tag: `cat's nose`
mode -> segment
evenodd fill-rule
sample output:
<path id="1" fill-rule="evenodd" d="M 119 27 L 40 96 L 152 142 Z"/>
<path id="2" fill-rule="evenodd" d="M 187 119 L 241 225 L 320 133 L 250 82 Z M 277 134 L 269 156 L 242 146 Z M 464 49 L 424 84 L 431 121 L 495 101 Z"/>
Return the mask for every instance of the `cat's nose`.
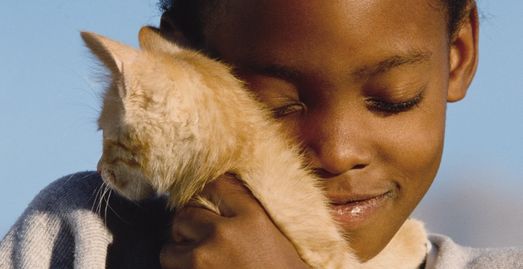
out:
<path id="1" fill-rule="evenodd" d="M 123 172 L 118 167 L 114 167 L 110 165 L 102 165 L 99 172 L 104 182 L 108 183 L 113 189 L 119 190 L 123 190 L 127 186 L 129 182 L 127 181 L 125 175 L 121 173 Z"/>

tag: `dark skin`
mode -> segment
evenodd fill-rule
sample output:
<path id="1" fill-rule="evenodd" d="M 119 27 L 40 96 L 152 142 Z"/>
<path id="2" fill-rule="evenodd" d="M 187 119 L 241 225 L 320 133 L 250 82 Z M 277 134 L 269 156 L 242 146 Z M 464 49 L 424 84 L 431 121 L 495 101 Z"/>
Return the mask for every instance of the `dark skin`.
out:
<path id="1" fill-rule="evenodd" d="M 463 99 L 475 73 L 477 65 L 478 21 L 476 8 L 470 7 L 459 30 L 450 39 L 443 3 L 433 0 L 408 0 L 399 2 L 394 0 L 355 1 L 326 1 L 228 0 L 223 12 L 216 12 L 205 28 L 206 50 L 213 51 L 224 61 L 234 66 L 238 75 L 257 96 L 274 111 L 277 118 L 285 124 L 285 131 L 306 146 L 306 156 L 321 179 L 330 198 L 349 193 L 388 193 L 383 206 L 359 223 L 341 223 L 342 230 L 350 235 L 352 247 L 362 261 L 372 258 L 383 249 L 411 213 L 431 185 L 439 165 L 443 146 L 446 104 Z M 172 231 L 173 241 L 164 246 L 161 257 L 162 268 L 307 268 L 291 244 L 274 225 L 263 209 L 246 189 L 234 179 L 225 176 L 207 187 L 205 192 L 222 197 L 225 216 L 218 216 L 204 209 L 187 207 L 175 216 Z M 178 36 L 168 18 L 163 16 L 162 30 L 165 35 Z"/>

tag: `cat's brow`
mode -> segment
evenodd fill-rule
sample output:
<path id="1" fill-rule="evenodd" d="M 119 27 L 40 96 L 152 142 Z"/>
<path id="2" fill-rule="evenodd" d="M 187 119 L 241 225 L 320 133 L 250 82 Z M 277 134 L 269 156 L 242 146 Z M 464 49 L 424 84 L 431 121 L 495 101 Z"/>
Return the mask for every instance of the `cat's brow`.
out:
<path id="1" fill-rule="evenodd" d="M 388 72 L 390 70 L 401 66 L 418 64 L 426 62 L 431 59 L 431 52 L 425 51 L 420 51 L 416 50 L 405 54 L 399 55 L 394 55 L 386 58 L 378 62 L 377 64 L 367 65 L 357 69 L 352 73 L 352 77 L 356 79 L 362 79 L 367 78 Z"/>

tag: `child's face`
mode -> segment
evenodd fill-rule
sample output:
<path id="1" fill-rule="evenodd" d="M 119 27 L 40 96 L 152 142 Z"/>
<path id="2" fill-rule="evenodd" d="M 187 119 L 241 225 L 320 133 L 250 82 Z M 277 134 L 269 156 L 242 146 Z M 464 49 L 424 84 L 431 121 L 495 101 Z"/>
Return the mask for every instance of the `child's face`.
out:
<path id="1" fill-rule="evenodd" d="M 287 1 L 267 0 L 261 1 L 227 0 L 224 9 L 214 13 L 213 21 L 206 29 L 206 39 L 210 48 L 225 61 L 234 65 L 239 75 L 264 103 L 273 108 L 290 134 L 303 141 L 312 165 L 324 180 L 324 186 L 333 204 L 333 214 L 351 238 L 352 245 L 362 258 L 372 257 L 385 246 L 419 202 L 433 181 L 440 162 L 444 136 L 445 114 L 449 82 L 449 45 L 444 5 L 437 0 L 378 0 L 368 1 L 352 0 L 340 1 L 306 0 Z"/>

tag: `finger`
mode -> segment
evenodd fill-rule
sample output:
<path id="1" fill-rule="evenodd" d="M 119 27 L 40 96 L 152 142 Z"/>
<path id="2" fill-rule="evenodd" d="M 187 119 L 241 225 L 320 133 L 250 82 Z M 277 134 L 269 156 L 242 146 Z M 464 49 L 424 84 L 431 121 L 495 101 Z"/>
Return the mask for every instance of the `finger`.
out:
<path id="1" fill-rule="evenodd" d="M 160 264 L 162 269 L 181 269 L 192 268 L 192 251 L 191 253 L 192 248 L 182 247 L 174 243 L 167 243 L 162 246 L 160 253 Z"/>
<path id="2" fill-rule="evenodd" d="M 191 268 L 195 269 L 220 268 L 226 269 L 231 268 L 239 268 L 237 267 L 231 267 L 229 263 L 223 261 L 232 258 L 227 255 L 216 255 L 221 252 L 214 250 L 204 246 L 204 247 L 180 249 L 179 246 L 171 244 L 165 244 L 160 252 L 160 264 L 163 269 L 186 269 Z M 240 268 L 252 268 L 244 266 Z"/>
<path id="3" fill-rule="evenodd" d="M 181 245 L 185 244 L 189 244 L 193 245 L 197 244 L 209 236 L 213 231 L 215 225 L 219 220 L 220 217 L 209 210 L 199 207 L 188 206 L 178 211 L 174 218 L 171 230 L 171 236 L 170 241 Z"/>
<path id="4" fill-rule="evenodd" d="M 222 215 L 217 205 L 206 197 L 200 195 L 196 195 L 189 201 L 188 206 L 191 206 L 203 208 L 209 210 L 217 215 Z"/>
<path id="5" fill-rule="evenodd" d="M 240 180 L 229 174 L 226 174 L 208 184 L 204 189 L 201 195 L 206 197 L 217 205 L 222 215 L 228 217 L 233 217 L 239 215 L 246 215 L 246 216 L 263 209 L 251 192 Z"/>

